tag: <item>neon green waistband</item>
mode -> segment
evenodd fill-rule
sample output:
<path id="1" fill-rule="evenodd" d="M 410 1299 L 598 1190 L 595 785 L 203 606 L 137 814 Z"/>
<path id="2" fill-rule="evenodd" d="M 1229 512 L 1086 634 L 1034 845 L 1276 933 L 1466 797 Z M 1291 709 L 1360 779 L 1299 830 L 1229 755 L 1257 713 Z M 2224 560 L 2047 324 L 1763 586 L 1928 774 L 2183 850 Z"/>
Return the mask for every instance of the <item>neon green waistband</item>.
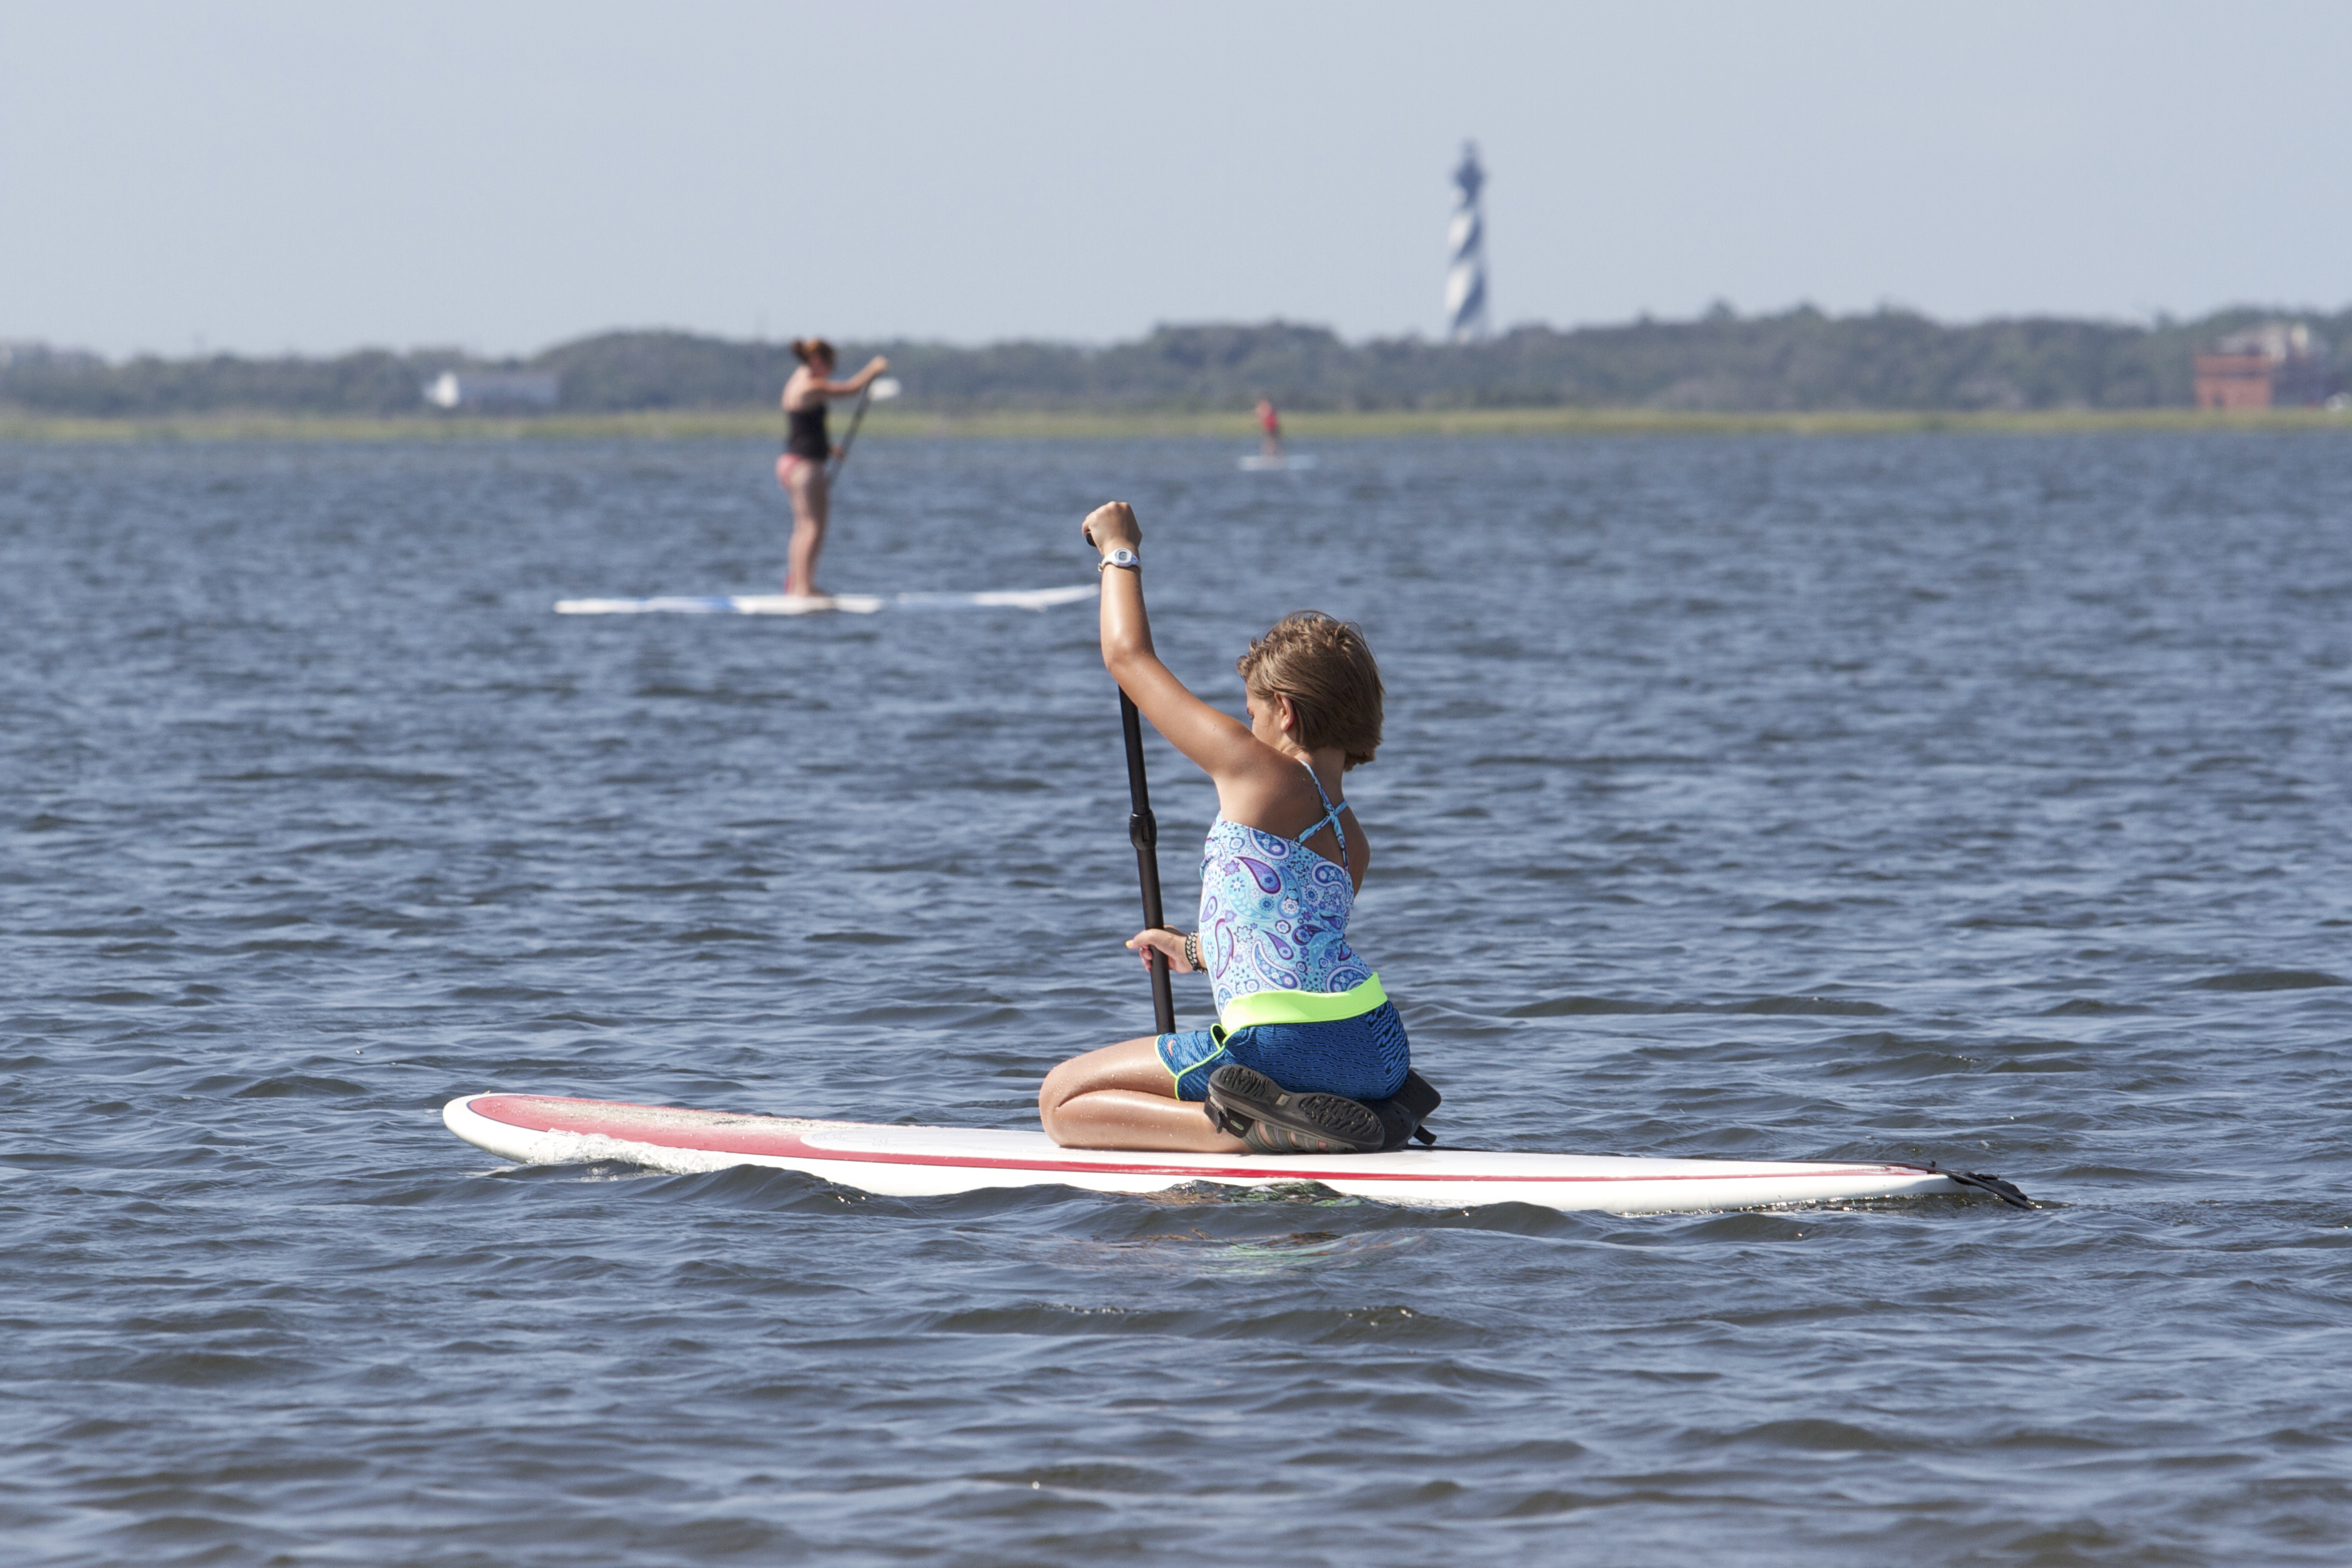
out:
<path id="1" fill-rule="evenodd" d="M 1388 1001 L 1377 973 L 1369 980 L 1349 990 L 1338 993 L 1308 993 L 1281 990 L 1262 991 L 1236 997 L 1221 1011 L 1219 1023 L 1228 1032 L 1262 1025 L 1333 1022 L 1358 1016 L 1380 1007 Z"/>

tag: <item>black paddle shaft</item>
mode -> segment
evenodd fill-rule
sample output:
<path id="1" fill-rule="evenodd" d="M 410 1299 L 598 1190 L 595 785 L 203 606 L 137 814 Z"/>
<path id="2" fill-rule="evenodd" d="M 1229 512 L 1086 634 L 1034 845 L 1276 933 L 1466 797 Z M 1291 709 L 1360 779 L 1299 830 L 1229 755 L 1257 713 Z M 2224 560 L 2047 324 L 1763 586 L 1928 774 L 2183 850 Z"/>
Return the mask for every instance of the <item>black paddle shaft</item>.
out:
<path id="1" fill-rule="evenodd" d="M 1120 699 L 1131 806 L 1128 833 L 1136 853 L 1146 928 L 1158 930 L 1165 924 L 1156 851 L 1157 826 L 1148 796 L 1140 713 L 1133 700 L 1122 689 Z M 1175 1030 L 1171 981 L 1166 955 L 1150 949 L 1150 969 L 1157 1031 L 1163 1035 Z"/>
<path id="2" fill-rule="evenodd" d="M 856 405 L 837 455 L 830 461 L 826 475 L 828 486 L 835 480 L 841 468 L 845 463 L 868 405 L 871 391 L 870 384 L 860 390 Z"/>

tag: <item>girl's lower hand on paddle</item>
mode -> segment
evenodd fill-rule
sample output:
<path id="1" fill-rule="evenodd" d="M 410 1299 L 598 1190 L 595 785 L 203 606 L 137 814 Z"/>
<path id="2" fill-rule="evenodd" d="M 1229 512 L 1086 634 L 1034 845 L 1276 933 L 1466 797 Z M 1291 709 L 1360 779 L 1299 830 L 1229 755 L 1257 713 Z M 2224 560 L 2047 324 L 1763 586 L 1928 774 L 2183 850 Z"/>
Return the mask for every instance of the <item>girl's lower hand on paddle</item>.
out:
<path id="1" fill-rule="evenodd" d="M 1109 502 L 1097 509 L 1082 521 L 1082 531 L 1089 543 L 1105 552 L 1121 546 L 1133 548 L 1140 542 L 1139 526 L 1131 505 L 1125 502 Z"/>
<path id="2" fill-rule="evenodd" d="M 1171 973 L 1192 973 L 1195 967 L 1187 957 L 1187 939 L 1185 934 L 1168 928 L 1151 928 L 1141 931 L 1124 944 L 1129 950 L 1136 951 L 1148 970 L 1154 952 L 1166 957 Z"/>

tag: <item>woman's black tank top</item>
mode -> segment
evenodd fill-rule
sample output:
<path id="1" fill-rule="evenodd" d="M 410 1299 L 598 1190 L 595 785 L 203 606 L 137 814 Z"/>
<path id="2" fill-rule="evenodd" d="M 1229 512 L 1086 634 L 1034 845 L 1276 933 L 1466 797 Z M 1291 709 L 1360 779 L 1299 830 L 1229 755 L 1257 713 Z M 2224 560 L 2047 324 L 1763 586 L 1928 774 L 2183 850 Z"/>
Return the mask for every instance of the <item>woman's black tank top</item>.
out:
<path id="1" fill-rule="evenodd" d="M 827 416 L 826 405 L 821 403 L 811 408 L 786 411 L 788 432 L 784 448 L 787 453 L 817 461 L 825 461 L 832 454 L 826 426 Z"/>

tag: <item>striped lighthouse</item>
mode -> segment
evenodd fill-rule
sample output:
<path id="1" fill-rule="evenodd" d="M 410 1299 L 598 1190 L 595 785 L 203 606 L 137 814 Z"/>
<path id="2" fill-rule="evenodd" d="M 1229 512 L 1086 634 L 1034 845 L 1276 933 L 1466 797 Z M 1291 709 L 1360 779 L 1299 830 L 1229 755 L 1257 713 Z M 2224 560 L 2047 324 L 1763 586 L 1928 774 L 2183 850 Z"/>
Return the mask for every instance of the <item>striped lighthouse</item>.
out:
<path id="1" fill-rule="evenodd" d="M 1457 195 L 1449 231 L 1449 267 L 1444 291 L 1448 338 L 1454 342 L 1475 342 L 1487 335 L 1487 301 L 1480 195 L 1486 177 L 1478 161 L 1475 142 L 1465 142 L 1462 161 L 1453 176 Z"/>

